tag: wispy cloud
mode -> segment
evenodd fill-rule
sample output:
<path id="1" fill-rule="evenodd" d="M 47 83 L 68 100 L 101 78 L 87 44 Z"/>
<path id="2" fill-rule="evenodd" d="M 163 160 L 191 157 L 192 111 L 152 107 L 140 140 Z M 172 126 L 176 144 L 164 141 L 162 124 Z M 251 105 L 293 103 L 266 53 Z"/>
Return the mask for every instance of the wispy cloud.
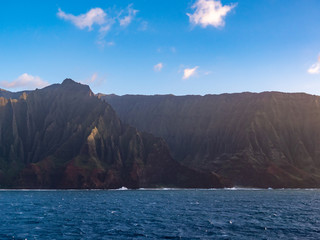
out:
<path id="1" fill-rule="evenodd" d="M 163 67 L 163 63 L 159 62 L 161 63 L 156 64 L 154 67 L 154 71 L 159 72 L 161 71 Z"/>
<path id="2" fill-rule="evenodd" d="M 311 74 L 320 74 L 320 62 L 318 62 L 314 64 L 308 69 L 308 73 Z"/>
<path id="3" fill-rule="evenodd" d="M 49 83 L 43 80 L 39 77 L 30 75 L 30 74 L 25 73 L 21 75 L 16 79 L 10 82 L 8 81 L 1 81 L 0 84 L 3 88 L 10 89 L 18 89 L 29 90 L 37 88 L 42 88 L 49 85 Z"/>
<path id="4" fill-rule="evenodd" d="M 188 68 L 184 69 L 183 74 L 182 80 L 183 79 L 185 80 L 195 75 L 197 71 L 198 67 L 197 65 L 196 67 L 192 68 Z"/>
<path id="5" fill-rule="evenodd" d="M 114 46 L 115 44 L 115 42 L 114 41 L 113 41 L 106 42 L 106 45 L 109 46 Z"/>
<path id="6" fill-rule="evenodd" d="M 92 8 L 87 12 L 83 14 L 77 15 L 70 14 L 63 11 L 59 8 L 57 14 L 59 18 L 70 22 L 78 28 L 82 30 L 87 29 L 90 31 L 94 30 L 95 25 L 98 32 L 98 34 L 96 43 L 101 47 L 114 45 L 113 41 L 107 41 L 105 40 L 107 33 L 111 30 L 113 26 L 121 26 L 120 30 L 128 26 L 132 22 L 138 11 L 138 10 L 132 8 L 133 4 L 129 4 L 126 10 L 116 11 L 108 11 L 108 15 L 104 10 L 100 8 Z M 144 22 L 144 28 L 146 29 L 148 23 Z M 108 44 L 112 42 L 113 44 Z"/>
<path id="7" fill-rule="evenodd" d="M 109 31 L 114 23 L 114 21 L 112 20 L 107 24 L 105 25 L 100 27 L 97 42 L 98 45 L 103 48 L 107 45 L 108 46 L 113 46 L 114 44 L 114 42 L 112 41 L 107 42 L 105 39 L 106 36 Z"/>
<path id="8" fill-rule="evenodd" d="M 91 82 L 95 82 L 98 76 L 98 75 L 99 74 L 95 73 L 91 76 L 90 81 Z"/>
<path id="9" fill-rule="evenodd" d="M 82 83 L 90 86 L 91 87 L 99 87 L 105 80 L 105 78 L 104 78 L 100 76 L 99 76 L 97 72 L 96 72 L 91 75 L 91 76 L 84 80 L 80 81 Z"/>
<path id="10" fill-rule="evenodd" d="M 146 31 L 148 28 L 148 22 L 146 21 L 141 21 L 139 28 L 140 31 Z"/>
<path id="11" fill-rule="evenodd" d="M 100 8 L 94 8 L 90 9 L 87 13 L 76 16 L 72 14 L 68 14 L 63 11 L 59 8 L 58 11 L 57 16 L 62 19 L 72 22 L 75 26 L 81 29 L 89 28 L 87 30 L 91 31 L 94 24 L 101 26 L 100 29 L 104 28 L 107 20 L 106 19 L 107 14 Z"/>
<path id="12" fill-rule="evenodd" d="M 105 33 L 109 31 L 111 29 L 113 22 L 111 22 L 105 25 L 100 27 L 99 32 L 101 33 Z"/>
<path id="13" fill-rule="evenodd" d="M 132 6 L 134 4 L 130 4 L 127 8 L 127 15 L 121 18 L 120 16 L 119 20 L 120 26 L 126 27 L 127 26 L 130 24 L 136 15 L 138 11 L 138 10 L 133 9 Z M 123 11 L 122 11 L 120 15 L 122 15 Z"/>
<path id="14" fill-rule="evenodd" d="M 195 9 L 194 13 L 187 13 L 190 22 L 195 25 L 200 25 L 205 28 L 206 27 L 210 25 L 217 28 L 218 27 L 222 27 L 226 24 L 224 19 L 226 16 L 237 4 L 226 5 L 222 5 L 221 1 L 219 0 L 197 0 L 193 6 L 192 5 L 192 9 Z"/>
<path id="15" fill-rule="evenodd" d="M 176 47 L 172 46 L 171 47 L 165 46 L 161 46 L 163 47 L 158 47 L 156 50 L 157 53 L 167 53 L 165 54 L 169 53 L 173 53 L 173 54 L 177 52 L 177 51 Z"/>
<path id="16" fill-rule="evenodd" d="M 319 54 L 318 60 L 319 61 L 315 63 L 308 69 L 308 73 L 311 74 L 320 74 L 320 56 Z"/>

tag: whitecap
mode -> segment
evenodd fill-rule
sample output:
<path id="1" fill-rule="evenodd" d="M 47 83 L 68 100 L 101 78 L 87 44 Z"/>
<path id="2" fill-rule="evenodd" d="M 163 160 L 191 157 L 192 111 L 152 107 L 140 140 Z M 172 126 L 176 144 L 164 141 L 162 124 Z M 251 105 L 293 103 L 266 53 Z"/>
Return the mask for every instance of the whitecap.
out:
<path id="1" fill-rule="evenodd" d="M 266 190 L 262 188 L 252 188 L 238 187 L 233 187 L 231 188 L 224 188 L 224 190 L 250 190 L 248 191 L 255 190 Z"/>

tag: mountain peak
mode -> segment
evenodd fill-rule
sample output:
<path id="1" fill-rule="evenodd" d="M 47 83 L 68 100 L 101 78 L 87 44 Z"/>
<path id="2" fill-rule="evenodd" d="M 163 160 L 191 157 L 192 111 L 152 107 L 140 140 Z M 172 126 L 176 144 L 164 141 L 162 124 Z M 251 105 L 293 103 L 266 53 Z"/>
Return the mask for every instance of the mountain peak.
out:
<path id="1" fill-rule="evenodd" d="M 69 90 L 67 91 L 80 92 L 78 91 L 88 93 L 91 97 L 93 94 L 89 86 L 75 81 L 70 78 L 66 78 L 62 83 L 61 85 L 62 89 Z"/>
<path id="2" fill-rule="evenodd" d="M 67 85 L 72 84 L 80 84 L 76 82 L 70 78 L 66 78 L 62 83 L 64 85 L 66 85 L 69 84 Z"/>

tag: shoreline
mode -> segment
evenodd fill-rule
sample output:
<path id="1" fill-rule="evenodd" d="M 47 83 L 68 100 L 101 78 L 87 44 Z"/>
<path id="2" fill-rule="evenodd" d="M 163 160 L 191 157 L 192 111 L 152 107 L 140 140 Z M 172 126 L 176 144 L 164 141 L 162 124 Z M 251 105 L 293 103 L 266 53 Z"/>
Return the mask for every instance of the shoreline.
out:
<path id="1" fill-rule="evenodd" d="M 310 191 L 315 191 L 319 190 L 320 192 L 320 188 L 247 188 L 243 187 L 221 188 L 169 188 L 146 188 L 130 189 L 123 187 L 122 188 L 114 189 L 0 189 L 0 192 L 9 191 L 31 191 L 38 192 L 53 191 L 51 192 L 58 191 L 273 191 L 271 190 L 278 191 L 288 190 L 297 191 L 301 190 Z"/>

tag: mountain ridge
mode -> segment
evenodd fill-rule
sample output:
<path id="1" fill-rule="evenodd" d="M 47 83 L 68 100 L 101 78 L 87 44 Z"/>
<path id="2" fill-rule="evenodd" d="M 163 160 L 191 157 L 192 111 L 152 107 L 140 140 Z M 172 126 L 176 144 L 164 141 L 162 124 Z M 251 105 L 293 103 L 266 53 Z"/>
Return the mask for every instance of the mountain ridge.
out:
<path id="1" fill-rule="evenodd" d="M 136 127 L 140 130 L 150 132 L 156 136 L 163 137 L 168 144 L 173 157 L 183 164 L 192 168 L 212 171 L 230 180 L 233 185 L 252 187 L 320 187 L 319 169 L 320 157 L 318 147 L 320 143 L 320 117 L 319 96 L 302 93 L 288 93 L 274 92 L 252 93 L 244 93 L 196 96 L 135 96 L 131 95 L 119 96 L 103 96 L 104 100 L 111 104 L 123 121 Z"/>
<path id="2" fill-rule="evenodd" d="M 275 188 L 290 187 L 320 187 L 320 156 L 318 148 L 320 144 L 320 130 L 318 126 L 320 121 L 319 96 L 305 93 L 287 93 L 272 91 L 257 93 L 246 92 L 236 93 L 176 96 L 171 94 L 163 95 L 135 95 L 129 94 L 121 96 L 102 94 L 93 94 L 89 87 L 75 82 L 67 78 L 62 84 L 55 84 L 40 90 L 28 92 L 9 93 L 14 97 L 6 98 L 0 97 L 0 106 L 7 105 L 14 105 L 36 92 L 44 97 L 48 95 L 55 89 L 64 86 L 65 95 L 78 88 L 77 99 L 70 99 L 74 104 L 83 97 L 95 97 L 110 104 L 120 118 L 124 123 L 135 127 L 140 132 L 150 133 L 165 140 L 160 140 L 163 150 L 168 143 L 169 150 L 164 154 L 178 160 L 185 168 L 186 175 L 196 174 L 200 171 L 207 174 L 206 178 L 213 182 L 215 186 L 271 187 Z M 93 128 L 86 134 L 94 139 L 101 133 Z M 26 174 L 33 172 L 42 170 L 32 168 L 25 170 Z M 66 169 L 72 174 L 76 171 L 74 165 Z M 153 137 L 146 137 L 145 145 Z M 86 155 L 93 151 L 88 146 Z M 64 109 L 66 104 L 62 104 L 59 108 Z M 51 164 L 53 160 L 49 159 L 47 164 Z M 69 110 L 64 114 L 68 116 Z M 90 109 L 95 109 L 93 104 Z M 19 152 L 18 148 L 14 150 Z"/>
<path id="3" fill-rule="evenodd" d="M 10 99 L 0 98 L 0 187 L 19 188 L 118 188 L 125 186 L 129 188 L 150 187 L 223 187 L 218 177 L 208 172 L 205 173 L 193 170 L 183 166 L 172 158 L 165 142 L 160 138 L 156 138 L 150 134 L 142 133 L 134 128 L 122 123 L 111 106 L 95 97 L 88 86 L 77 83 L 70 79 L 66 79 L 62 84 L 56 84 L 21 95 L 18 99 Z"/>

